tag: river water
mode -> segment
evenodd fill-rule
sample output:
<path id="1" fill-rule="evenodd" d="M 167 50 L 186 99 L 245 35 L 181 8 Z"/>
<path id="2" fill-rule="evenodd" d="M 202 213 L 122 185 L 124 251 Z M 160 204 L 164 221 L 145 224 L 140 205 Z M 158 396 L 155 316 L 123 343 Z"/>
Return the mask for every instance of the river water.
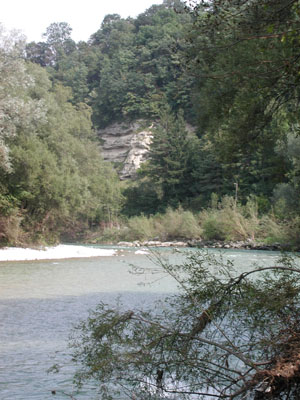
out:
<path id="1" fill-rule="evenodd" d="M 139 308 L 153 303 L 157 298 L 176 291 L 176 284 L 170 277 L 150 273 L 142 275 L 132 274 L 130 264 L 143 267 L 154 267 L 146 254 L 142 254 L 136 249 L 123 249 L 113 256 L 81 259 L 5 262 L 0 262 L 0 400 L 29 400 L 68 399 L 72 394 L 79 400 L 95 400 L 99 398 L 94 387 L 88 387 L 78 393 L 72 386 L 72 376 L 75 368 L 71 362 L 68 347 L 68 339 L 72 327 L 87 317 L 89 310 L 94 308 L 100 301 L 115 303 L 120 296 L 125 306 L 130 309 Z M 278 256 L 276 252 L 226 250 L 223 255 L 235 261 L 236 268 L 245 269 L 253 262 L 272 264 Z M 182 256 L 167 249 L 161 249 L 160 253 L 172 260 L 178 261 Z M 59 374 L 48 373 L 47 370 L 54 364 L 64 365 Z M 56 390 L 55 396 L 50 392 Z"/>

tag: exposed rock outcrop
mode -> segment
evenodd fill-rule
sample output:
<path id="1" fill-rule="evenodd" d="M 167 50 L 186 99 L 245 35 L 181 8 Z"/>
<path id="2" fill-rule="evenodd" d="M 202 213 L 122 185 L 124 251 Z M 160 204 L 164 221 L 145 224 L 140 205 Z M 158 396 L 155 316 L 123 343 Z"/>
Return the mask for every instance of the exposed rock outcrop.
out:
<path id="1" fill-rule="evenodd" d="M 104 160 L 119 164 L 119 175 L 121 180 L 135 177 L 137 170 L 144 161 L 146 161 L 152 138 L 152 134 L 153 124 L 150 123 L 143 120 L 140 120 L 128 123 L 115 123 L 99 131 L 99 136 L 103 142 L 102 149 L 102 153 Z"/>

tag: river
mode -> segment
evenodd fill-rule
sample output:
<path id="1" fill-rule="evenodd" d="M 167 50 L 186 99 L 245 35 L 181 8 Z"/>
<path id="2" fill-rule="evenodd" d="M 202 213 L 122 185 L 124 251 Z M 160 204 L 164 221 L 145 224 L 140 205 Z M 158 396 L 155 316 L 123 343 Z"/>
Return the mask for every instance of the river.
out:
<path id="1" fill-rule="evenodd" d="M 88 315 L 88 311 L 96 306 L 101 301 L 113 304 L 121 296 L 124 305 L 131 309 L 154 302 L 157 298 L 176 291 L 176 284 L 170 277 L 155 274 L 137 275 L 131 273 L 130 264 L 145 267 L 153 266 L 147 255 L 137 249 L 119 249 L 115 256 L 54 260 L 0 262 L 0 400 L 29 400 L 68 399 L 72 393 L 77 400 L 99 400 L 95 388 L 89 386 L 78 394 L 72 386 L 72 378 L 74 367 L 71 362 L 68 347 L 68 340 L 71 329 Z M 245 269 L 253 262 L 272 264 L 279 254 L 275 252 L 224 250 L 224 255 L 235 261 L 236 268 Z M 174 261 L 183 256 L 168 249 L 160 249 L 160 253 Z M 51 374 L 46 371 L 54 364 L 64 365 L 59 374 Z M 55 397 L 51 392 L 56 391 Z"/>

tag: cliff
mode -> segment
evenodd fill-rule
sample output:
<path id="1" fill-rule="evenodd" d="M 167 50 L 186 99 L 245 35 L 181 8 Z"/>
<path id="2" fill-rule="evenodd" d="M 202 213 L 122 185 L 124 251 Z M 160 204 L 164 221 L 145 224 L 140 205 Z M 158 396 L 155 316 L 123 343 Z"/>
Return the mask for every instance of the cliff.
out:
<path id="1" fill-rule="evenodd" d="M 118 168 L 119 176 L 121 180 L 135 177 L 137 170 L 144 161 L 146 161 L 152 137 L 153 124 L 142 120 L 132 122 L 124 123 L 115 123 L 103 129 L 99 130 L 99 136 L 102 142 L 102 154 L 105 161 L 109 161 L 115 164 Z"/>

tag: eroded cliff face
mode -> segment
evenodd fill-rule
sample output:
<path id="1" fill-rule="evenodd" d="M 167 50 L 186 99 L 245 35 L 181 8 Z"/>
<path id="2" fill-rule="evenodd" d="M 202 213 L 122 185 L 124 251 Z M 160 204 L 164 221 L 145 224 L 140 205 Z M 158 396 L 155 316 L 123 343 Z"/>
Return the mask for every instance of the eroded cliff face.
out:
<path id="1" fill-rule="evenodd" d="M 99 137 L 103 142 L 102 149 L 102 153 L 104 160 L 112 162 L 118 165 L 119 175 L 121 180 L 132 178 L 136 177 L 137 170 L 143 162 L 147 160 L 147 156 L 150 148 L 152 137 L 153 124 L 150 123 L 143 120 L 139 120 L 128 123 L 115 123 L 99 131 Z"/>

